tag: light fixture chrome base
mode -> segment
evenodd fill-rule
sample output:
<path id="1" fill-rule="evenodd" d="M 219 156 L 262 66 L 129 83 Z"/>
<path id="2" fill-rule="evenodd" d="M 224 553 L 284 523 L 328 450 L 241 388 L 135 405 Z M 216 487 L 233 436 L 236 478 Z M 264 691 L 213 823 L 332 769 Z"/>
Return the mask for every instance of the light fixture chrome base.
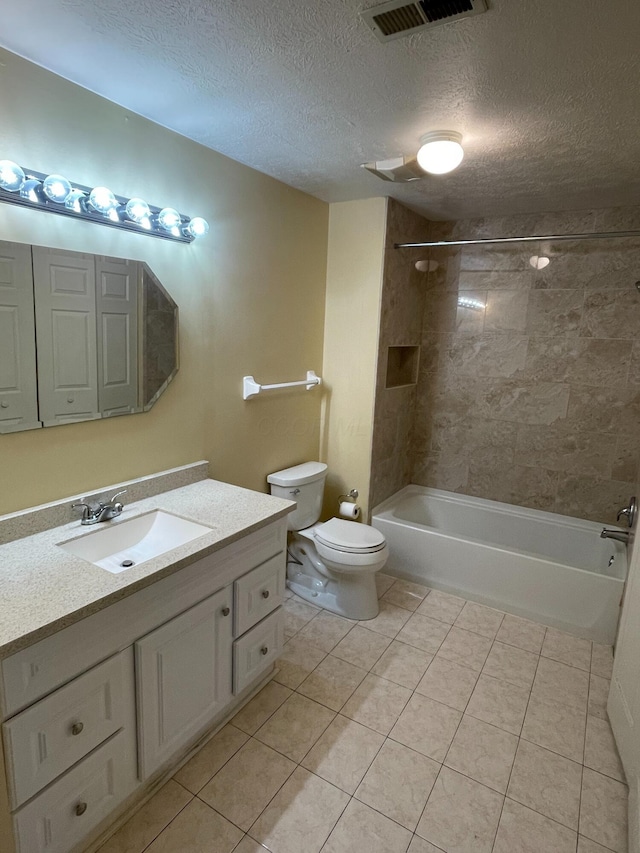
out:
<path id="1" fill-rule="evenodd" d="M 68 217 L 120 229 L 132 233 L 136 233 L 183 243 L 192 243 L 195 237 L 183 231 L 190 221 L 190 218 L 181 214 L 181 225 L 171 232 L 154 225 L 154 220 L 163 208 L 149 205 L 150 221 L 147 225 L 124 218 L 117 212 L 120 208 L 124 209 L 130 199 L 114 194 L 118 205 L 114 218 L 99 212 L 84 202 L 76 209 L 66 207 L 64 203 L 54 202 L 43 193 L 39 193 L 35 198 L 26 197 L 18 191 L 11 191 L 0 187 L 0 201 L 31 209 L 49 212 Z M 22 167 L 25 174 L 25 181 L 35 181 L 41 184 L 49 175 Z M 72 182 L 73 190 L 80 190 L 88 198 L 93 188 Z"/>

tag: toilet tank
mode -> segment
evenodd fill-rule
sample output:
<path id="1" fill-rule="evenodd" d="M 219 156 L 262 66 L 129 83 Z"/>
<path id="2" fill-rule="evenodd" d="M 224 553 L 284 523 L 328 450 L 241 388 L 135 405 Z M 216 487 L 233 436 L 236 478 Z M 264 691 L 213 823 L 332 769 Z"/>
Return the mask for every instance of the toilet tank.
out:
<path id="1" fill-rule="evenodd" d="M 270 485 L 270 490 L 272 495 L 297 502 L 297 508 L 287 516 L 288 529 L 297 531 L 309 527 L 317 522 L 321 513 L 323 498 L 324 485 L 327 474 L 327 465 L 319 462 L 308 462 L 267 475 L 267 480 Z"/>

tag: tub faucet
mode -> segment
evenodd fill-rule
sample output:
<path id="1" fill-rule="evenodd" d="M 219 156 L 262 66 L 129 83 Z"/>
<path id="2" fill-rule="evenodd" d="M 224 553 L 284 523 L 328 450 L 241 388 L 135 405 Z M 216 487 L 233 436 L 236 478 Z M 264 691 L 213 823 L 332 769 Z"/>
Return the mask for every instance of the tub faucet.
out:
<path id="1" fill-rule="evenodd" d="M 72 509 L 83 508 L 81 525 L 90 525 L 109 520 L 118 516 L 122 513 L 124 507 L 122 503 L 115 500 L 127 491 L 126 489 L 114 494 L 107 502 L 99 501 L 96 503 L 79 502 L 72 505 Z"/>
<path id="2" fill-rule="evenodd" d="M 603 528 L 599 538 L 612 539 L 628 544 L 629 543 L 630 531 L 628 530 L 619 530 L 613 529 Z"/>

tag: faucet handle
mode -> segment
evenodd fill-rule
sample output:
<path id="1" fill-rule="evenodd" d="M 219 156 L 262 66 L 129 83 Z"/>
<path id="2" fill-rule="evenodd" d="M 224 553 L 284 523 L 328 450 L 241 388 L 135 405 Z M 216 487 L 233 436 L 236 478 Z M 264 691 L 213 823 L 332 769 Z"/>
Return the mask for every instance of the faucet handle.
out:
<path id="1" fill-rule="evenodd" d="M 82 502 L 78 502 L 71 505 L 71 509 L 74 510 L 82 508 L 83 511 L 82 516 L 83 520 L 88 519 L 92 511 L 92 507 L 88 503 Z"/>
<path id="2" fill-rule="evenodd" d="M 111 519 L 120 515 L 123 511 L 124 507 L 123 503 L 115 500 L 128 490 L 124 489 L 112 496 L 105 508 L 107 513 L 106 518 Z"/>
<path id="3" fill-rule="evenodd" d="M 620 509 L 617 514 L 617 520 L 620 520 L 621 516 L 626 516 L 627 522 L 629 527 L 632 527 L 636 516 L 637 510 L 637 501 L 635 495 L 630 498 L 629 506 Z"/>

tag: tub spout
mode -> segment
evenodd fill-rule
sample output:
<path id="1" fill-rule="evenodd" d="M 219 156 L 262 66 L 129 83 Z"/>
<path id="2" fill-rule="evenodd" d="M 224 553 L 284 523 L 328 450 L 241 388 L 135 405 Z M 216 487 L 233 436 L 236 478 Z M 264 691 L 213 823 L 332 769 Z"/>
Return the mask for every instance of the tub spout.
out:
<path id="1" fill-rule="evenodd" d="M 630 535 L 630 531 L 603 528 L 599 538 L 612 539 L 628 544 Z"/>

